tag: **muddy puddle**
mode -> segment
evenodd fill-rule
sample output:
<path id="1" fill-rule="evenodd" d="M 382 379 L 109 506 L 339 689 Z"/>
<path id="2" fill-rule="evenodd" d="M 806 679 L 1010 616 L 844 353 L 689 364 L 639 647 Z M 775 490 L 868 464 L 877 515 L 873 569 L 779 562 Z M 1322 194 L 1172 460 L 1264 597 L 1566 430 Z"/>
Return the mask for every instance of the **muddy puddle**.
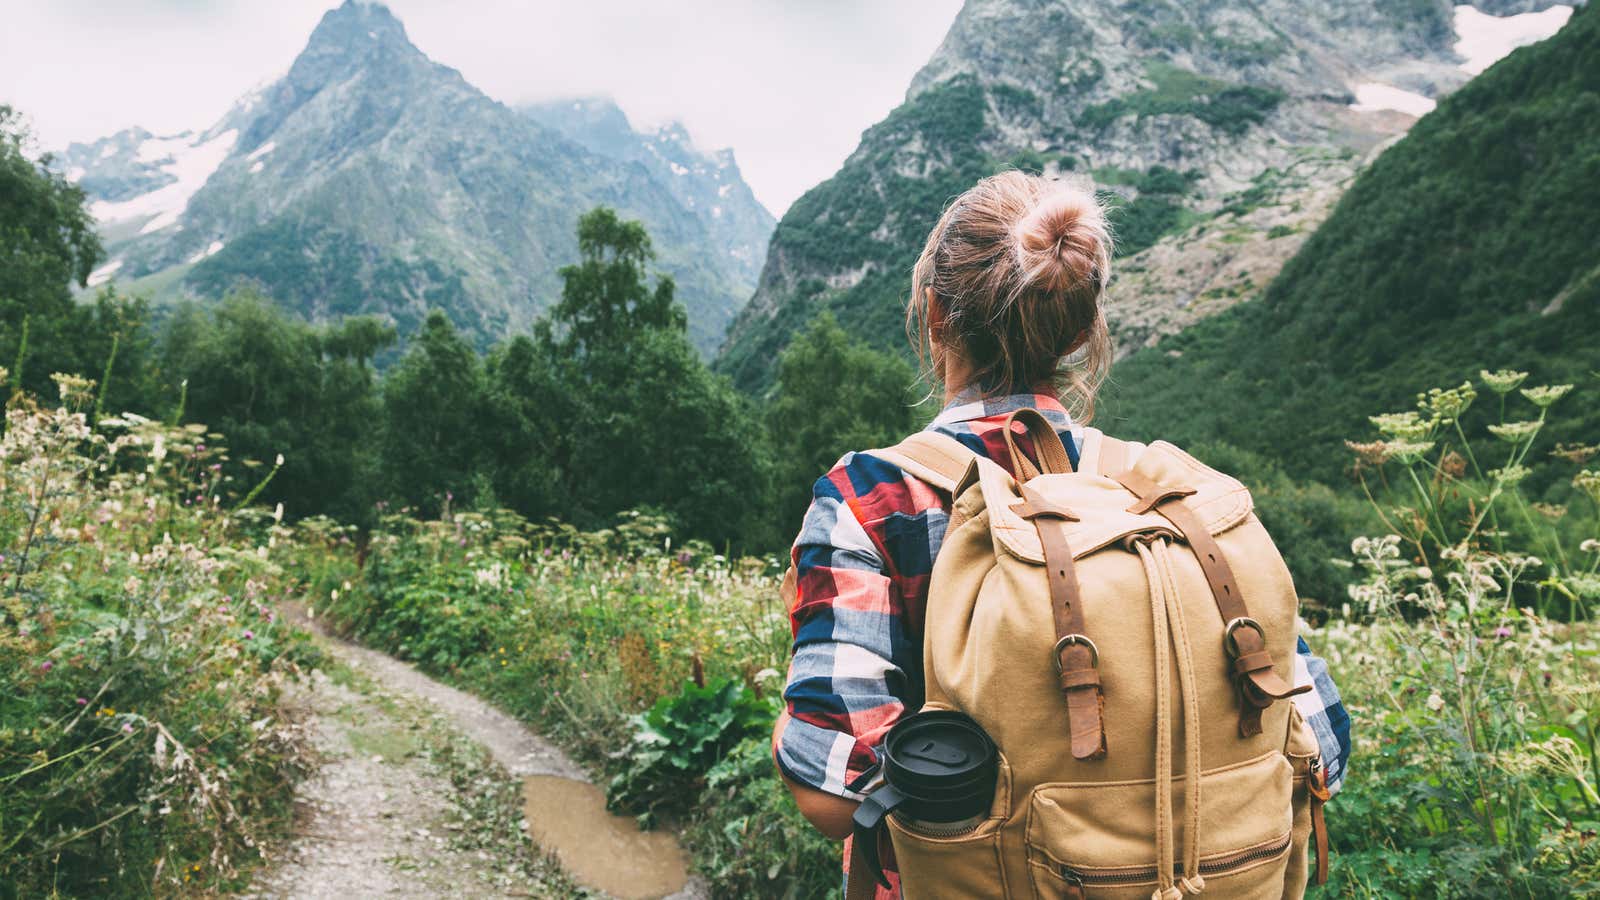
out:
<path id="1" fill-rule="evenodd" d="M 606 810 L 604 792 L 595 785 L 557 776 L 534 775 L 525 779 L 523 788 L 524 806 L 532 837 L 542 849 L 556 855 L 564 869 L 579 882 L 623 900 L 642 900 L 665 897 L 682 889 L 688 880 L 685 856 L 672 835 L 662 832 L 641 832 L 632 818 L 612 815 Z"/>

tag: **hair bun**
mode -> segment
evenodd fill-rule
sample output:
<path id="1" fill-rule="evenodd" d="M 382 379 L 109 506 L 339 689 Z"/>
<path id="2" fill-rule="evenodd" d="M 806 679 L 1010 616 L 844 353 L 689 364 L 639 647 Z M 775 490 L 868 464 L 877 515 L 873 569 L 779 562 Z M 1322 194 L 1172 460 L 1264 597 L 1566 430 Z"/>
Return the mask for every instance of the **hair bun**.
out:
<path id="1" fill-rule="evenodd" d="M 1033 208 L 1016 223 L 1015 234 L 1022 270 L 1033 287 L 1051 292 L 1076 290 L 1089 286 L 1102 287 L 1108 267 L 1109 235 L 1100 203 L 1088 191 L 1061 184 L 1039 198 Z"/>

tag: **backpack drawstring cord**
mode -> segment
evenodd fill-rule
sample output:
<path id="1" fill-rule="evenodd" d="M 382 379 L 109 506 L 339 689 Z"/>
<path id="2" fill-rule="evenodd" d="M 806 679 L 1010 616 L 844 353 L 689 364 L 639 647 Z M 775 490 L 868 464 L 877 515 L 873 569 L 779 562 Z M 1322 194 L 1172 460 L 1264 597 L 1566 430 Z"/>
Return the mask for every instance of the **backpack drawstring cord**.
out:
<path id="1" fill-rule="evenodd" d="M 1201 726 L 1196 671 L 1191 642 L 1170 563 L 1170 544 L 1163 540 L 1160 549 L 1161 568 L 1166 580 L 1163 591 L 1168 607 L 1170 630 L 1174 643 L 1181 694 L 1184 704 L 1184 726 L 1187 773 L 1185 791 L 1189 809 L 1185 832 L 1184 874 L 1177 883 L 1188 894 L 1198 894 L 1205 888 L 1205 882 L 1199 870 L 1199 835 L 1201 824 Z"/>

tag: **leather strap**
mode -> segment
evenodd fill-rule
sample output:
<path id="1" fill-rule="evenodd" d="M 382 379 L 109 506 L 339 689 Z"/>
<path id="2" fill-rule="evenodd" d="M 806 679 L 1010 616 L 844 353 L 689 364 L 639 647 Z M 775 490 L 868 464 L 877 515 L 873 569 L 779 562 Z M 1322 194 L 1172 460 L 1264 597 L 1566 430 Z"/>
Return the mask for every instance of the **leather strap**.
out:
<path id="1" fill-rule="evenodd" d="M 1098 670 L 1098 652 L 1088 638 L 1082 611 L 1081 596 L 1072 553 L 1067 537 L 1066 523 L 1079 519 L 1070 509 L 1050 502 L 1039 494 L 1024 487 L 1022 491 L 1025 502 L 1016 509 L 1021 517 L 1032 521 L 1039 534 L 1044 554 L 1056 639 L 1059 685 L 1067 700 L 1071 749 L 1074 758 L 1083 760 L 1105 757 L 1106 747 L 1103 723 L 1104 701 Z"/>
<path id="2" fill-rule="evenodd" d="M 1159 485 L 1139 472 L 1131 470 L 1111 476 L 1139 499 L 1127 511 L 1140 514 L 1153 511 L 1170 521 L 1184 537 L 1203 571 L 1226 629 L 1224 637 L 1235 666 L 1234 679 L 1240 703 L 1240 737 L 1251 737 L 1261 733 L 1261 712 L 1273 702 L 1310 690 L 1311 685 L 1291 686 L 1276 673 L 1263 633 L 1250 617 L 1234 575 L 1220 547 L 1198 515 L 1182 499 L 1195 491 Z"/>
<path id="3" fill-rule="evenodd" d="M 873 900 L 876 896 L 877 882 L 868 872 L 863 853 L 858 842 L 852 836 L 846 882 L 845 900 Z M 874 832 L 874 837 L 878 838 L 886 828 Z M 884 858 L 881 852 L 880 860 Z"/>
<path id="4" fill-rule="evenodd" d="M 1325 803 L 1331 796 L 1326 780 L 1326 771 L 1321 765 L 1317 765 L 1308 773 L 1307 787 L 1310 798 L 1310 805 L 1312 836 L 1316 854 L 1315 884 L 1322 885 L 1327 883 L 1329 864 L 1330 842 L 1323 808 Z"/>
<path id="5" fill-rule="evenodd" d="M 1041 474 L 1060 474 L 1074 471 L 1070 458 L 1059 435 L 1051 424 L 1037 409 L 1026 407 L 1016 410 L 1006 417 L 1004 428 L 1004 436 L 1011 456 L 1012 470 L 1016 475 L 1018 483 L 1024 483 Z M 1038 465 L 1019 450 L 1013 425 L 1022 424 L 1033 445 L 1038 461 Z"/>

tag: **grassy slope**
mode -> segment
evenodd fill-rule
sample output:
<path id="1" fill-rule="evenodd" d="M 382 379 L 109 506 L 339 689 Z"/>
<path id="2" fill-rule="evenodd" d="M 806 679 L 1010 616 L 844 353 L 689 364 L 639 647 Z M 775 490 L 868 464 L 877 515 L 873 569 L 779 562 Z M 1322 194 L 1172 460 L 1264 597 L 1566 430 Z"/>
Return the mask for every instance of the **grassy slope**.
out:
<path id="1" fill-rule="evenodd" d="M 1456 383 L 1483 366 L 1531 370 L 1530 382 L 1584 382 L 1600 362 L 1600 128 L 1600 11 L 1582 9 L 1562 32 L 1539 45 L 1518 51 L 1441 104 L 1356 181 L 1334 213 L 1276 279 L 1264 298 L 1208 320 L 1119 364 L 1107 393 L 1106 427 L 1134 437 L 1158 435 L 1181 442 L 1222 441 L 1279 458 L 1289 471 L 1327 479 L 1338 475 L 1340 440 L 1368 434 L 1367 414 L 1412 406 L 1417 390 Z M 1565 422 L 1557 438 L 1594 437 L 1600 416 L 1592 409 Z M 1560 295 L 1560 311 L 1545 312 Z"/>

